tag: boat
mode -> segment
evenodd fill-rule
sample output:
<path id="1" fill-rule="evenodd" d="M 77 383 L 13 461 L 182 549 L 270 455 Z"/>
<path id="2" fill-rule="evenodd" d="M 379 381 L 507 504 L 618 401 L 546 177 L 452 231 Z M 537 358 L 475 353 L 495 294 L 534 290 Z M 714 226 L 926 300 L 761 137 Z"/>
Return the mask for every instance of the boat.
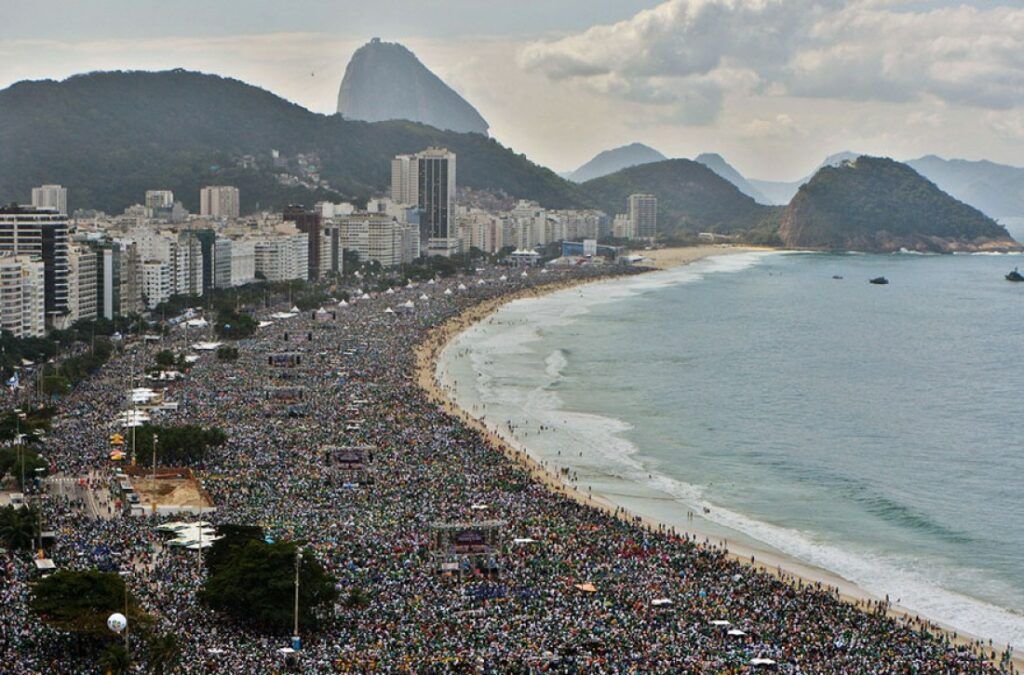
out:
<path id="1" fill-rule="evenodd" d="M 1012 271 L 1005 275 L 1005 279 L 1012 282 L 1020 282 L 1024 281 L 1024 275 L 1021 274 L 1016 267 Z"/>
<path id="2" fill-rule="evenodd" d="M 833 274 L 832 279 L 837 280 L 842 280 L 843 278 L 843 276 L 839 275 L 834 275 Z"/>
<path id="3" fill-rule="evenodd" d="M 886 285 L 889 283 L 888 279 L 883 276 L 881 276 L 869 280 L 869 283 L 877 285 Z"/>

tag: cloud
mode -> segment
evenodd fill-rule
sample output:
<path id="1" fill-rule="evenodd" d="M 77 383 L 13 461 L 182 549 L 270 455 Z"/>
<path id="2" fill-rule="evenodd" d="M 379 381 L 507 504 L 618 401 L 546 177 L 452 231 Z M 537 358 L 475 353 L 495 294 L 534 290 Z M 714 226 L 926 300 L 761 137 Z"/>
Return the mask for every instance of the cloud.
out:
<path id="1" fill-rule="evenodd" d="M 601 94 L 672 109 L 681 121 L 704 123 L 716 116 L 726 95 L 788 96 L 859 101 L 907 102 L 930 100 L 1002 111 L 1024 105 L 1024 8 L 998 5 L 983 9 L 966 6 L 911 5 L 895 0 L 670 0 L 625 20 L 555 40 L 530 43 L 519 52 L 519 66 L 557 81 L 577 84 Z"/>

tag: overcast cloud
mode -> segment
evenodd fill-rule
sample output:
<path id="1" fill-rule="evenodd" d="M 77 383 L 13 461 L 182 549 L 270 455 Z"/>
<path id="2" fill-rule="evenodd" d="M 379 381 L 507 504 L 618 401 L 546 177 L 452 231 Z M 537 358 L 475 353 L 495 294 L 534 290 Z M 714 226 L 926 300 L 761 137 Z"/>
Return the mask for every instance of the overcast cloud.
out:
<path id="1" fill-rule="evenodd" d="M 86 3 L 0 1 L 0 11 L 9 29 L 0 39 L 0 87 L 21 79 L 59 78 L 93 69 L 158 69 L 183 67 L 235 77 L 262 87 L 319 112 L 332 113 L 345 65 L 353 50 L 373 36 L 401 41 L 483 113 L 498 140 L 557 170 L 574 168 L 601 150 L 637 140 L 673 156 L 691 157 L 703 151 L 720 152 L 743 172 L 754 177 L 788 179 L 803 176 L 827 154 L 848 149 L 902 158 L 932 154 L 1024 164 L 1024 2 L 1005 0 L 665 0 L 524 0 L 515 4 L 500 0 L 376 1 L 369 12 L 365 0 L 334 0 L 158 3 L 153 0 L 98 0 Z"/>

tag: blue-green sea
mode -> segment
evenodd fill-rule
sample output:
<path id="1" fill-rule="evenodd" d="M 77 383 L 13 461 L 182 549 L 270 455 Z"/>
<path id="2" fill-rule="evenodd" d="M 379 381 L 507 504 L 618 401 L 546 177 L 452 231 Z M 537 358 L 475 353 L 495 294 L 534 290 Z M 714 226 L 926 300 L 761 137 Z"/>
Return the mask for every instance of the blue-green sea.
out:
<path id="1" fill-rule="evenodd" d="M 453 341 L 439 363 L 439 376 L 454 388 L 459 403 L 509 433 L 539 459 L 576 474 L 580 489 L 590 489 L 636 512 L 685 527 L 688 511 L 696 511 L 701 528 L 733 540 L 745 540 L 837 573 L 871 593 L 969 633 L 1012 645 L 1024 642 L 1024 285 L 1005 282 L 1004 275 L 1024 258 L 1010 255 L 833 255 L 802 253 L 742 253 L 708 259 L 682 268 L 585 286 L 510 304 Z M 891 283 L 871 286 L 867 279 L 884 275 Z"/>

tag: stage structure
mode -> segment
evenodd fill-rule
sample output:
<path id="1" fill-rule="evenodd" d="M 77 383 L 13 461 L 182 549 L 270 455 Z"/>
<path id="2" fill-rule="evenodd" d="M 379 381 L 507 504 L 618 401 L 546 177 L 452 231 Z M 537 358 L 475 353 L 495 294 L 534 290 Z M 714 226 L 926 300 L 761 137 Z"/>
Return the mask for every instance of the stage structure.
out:
<path id="1" fill-rule="evenodd" d="M 349 484 L 368 485 L 374 483 L 373 461 L 374 453 L 378 450 L 374 446 L 363 445 L 359 446 L 325 446 L 321 448 L 321 455 L 324 464 L 332 474 L 345 483 Z"/>
<path id="2" fill-rule="evenodd" d="M 506 523 L 500 520 L 465 522 L 438 522 L 431 525 L 431 554 L 438 571 L 462 575 L 477 573 L 492 577 L 499 576 L 501 568 L 499 559 L 501 535 Z"/>

